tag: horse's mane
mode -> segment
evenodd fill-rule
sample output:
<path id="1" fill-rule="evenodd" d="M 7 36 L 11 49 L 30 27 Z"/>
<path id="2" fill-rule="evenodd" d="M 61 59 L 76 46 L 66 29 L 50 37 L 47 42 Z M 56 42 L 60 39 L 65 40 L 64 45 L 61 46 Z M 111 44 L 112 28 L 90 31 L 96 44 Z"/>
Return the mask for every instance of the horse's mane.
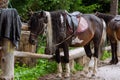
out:
<path id="1" fill-rule="evenodd" d="M 103 18 L 105 21 L 107 23 L 116 16 L 109 14 L 108 14 L 97 12 L 94 14 L 100 18 Z"/>
<path id="2" fill-rule="evenodd" d="M 60 35 L 59 32 L 61 31 L 59 31 L 62 26 L 61 21 L 61 15 L 64 14 L 65 11 L 63 10 L 57 10 L 59 11 L 54 11 L 50 12 L 52 24 L 53 32 L 54 30 L 53 34 L 53 38 L 56 39 L 58 39 L 56 38 Z M 55 39 L 55 41 L 56 41 L 56 40 Z"/>

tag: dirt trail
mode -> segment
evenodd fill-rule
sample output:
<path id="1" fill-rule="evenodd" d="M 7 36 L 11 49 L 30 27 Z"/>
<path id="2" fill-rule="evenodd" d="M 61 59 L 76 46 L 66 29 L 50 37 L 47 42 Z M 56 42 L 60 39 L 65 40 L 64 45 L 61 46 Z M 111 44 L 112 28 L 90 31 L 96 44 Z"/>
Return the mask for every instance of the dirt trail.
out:
<path id="1" fill-rule="evenodd" d="M 107 65 L 106 62 L 107 64 L 109 60 L 105 61 L 104 63 L 100 63 L 100 65 L 97 72 L 96 76 L 90 78 L 86 77 L 85 77 L 81 74 L 84 72 L 80 71 L 79 71 L 74 74 L 72 74 L 70 79 L 59 79 L 55 77 L 55 74 L 50 74 L 42 77 L 37 80 L 120 80 L 120 61 L 118 64 L 114 65 Z"/>

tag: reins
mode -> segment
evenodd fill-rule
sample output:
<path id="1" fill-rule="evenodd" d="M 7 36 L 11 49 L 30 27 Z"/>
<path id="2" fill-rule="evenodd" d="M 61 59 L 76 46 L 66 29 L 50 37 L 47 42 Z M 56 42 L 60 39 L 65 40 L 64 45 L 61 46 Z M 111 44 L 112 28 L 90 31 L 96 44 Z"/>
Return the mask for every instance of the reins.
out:
<path id="1" fill-rule="evenodd" d="M 57 46 L 63 43 L 74 36 L 74 32 L 73 34 L 69 36 L 59 43 L 57 44 L 54 45 Z"/>

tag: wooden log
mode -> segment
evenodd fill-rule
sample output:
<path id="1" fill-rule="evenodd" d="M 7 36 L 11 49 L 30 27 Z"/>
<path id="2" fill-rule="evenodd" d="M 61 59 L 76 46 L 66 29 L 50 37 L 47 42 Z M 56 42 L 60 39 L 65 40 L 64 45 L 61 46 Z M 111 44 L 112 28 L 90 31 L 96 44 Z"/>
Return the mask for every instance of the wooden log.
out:
<path id="1" fill-rule="evenodd" d="M 53 55 L 40 54 L 29 52 L 18 51 L 14 51 L 14 56 L 17 57 L 22 57 L 35 58 L 48 59 L 52 59 L 53 57 Z"/>
<path id="2" fill-rule="evenodd" d="M 37 53 L 28 52 L 18 51 L 14 51 L 14 56 L 17 57 L 22 57 L 35 58 L 39 58 L 48 59 L 52 59 L 53 57 L 53 55 L 40 54 L 39 52 L 39 54 Z M 69 50 L 69 58 L 70 60 L 74 59 L 79 58 L 85 55 L 85 53 L 84 48 L 75 48 L 77 49 Z M 106 46 L 105 50 L 109 50 L 111 48 L 107 47 Z M 64 56 L 63 52 L 61 52 L 60 55 L 63 56 Z"/>
<path id="3" fill-rule="evenodd" d="M 1 64 L 2 75 L 1 73 L 0 77 L 0 80 L 14 80 L 14 52 L 13 54 L 15 47 L 13 44 L 12 42 L 11 44 L 11 41 L 7 39 L 3 39 L 2 41 L 4 41 L 0 44 L 2 44 L 2 50 L 0 51 L 1 53 L 0 54 L 2 54 L 1 61 L 2 66 Z"/>
<path id="4" fill-rule="evenodd" d="M 85 53 L 84 48 L 78 48 L 70 50 L 69 51 L 69 60 L 75 59 L 81 57 L 85 55 Z M 60 56 L 64 56 L 63 52 L 59 53 L 62 55 Z"/>

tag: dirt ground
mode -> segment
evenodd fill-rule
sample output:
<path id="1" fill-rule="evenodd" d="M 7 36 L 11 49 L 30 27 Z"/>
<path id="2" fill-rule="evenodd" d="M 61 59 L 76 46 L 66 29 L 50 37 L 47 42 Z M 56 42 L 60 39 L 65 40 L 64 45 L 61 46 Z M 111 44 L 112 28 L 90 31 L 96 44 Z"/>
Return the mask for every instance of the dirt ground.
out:
<path id="1" fill-rule="evenodd" d="M 38 80 L 120 80 L 120 61 L 118 64 L 114 65 L 108 65 L 108 63 L 110 59 L 107 60 L 103 62 L 100 62 L 98 66 L 98 68 L 96 76 L 90 77 L 91 78 L 87 77 L 86 77 L 82 75 L 83 73 L 83 71 L 79 71 L 74 74 L 71 74 L 71 77 L 67 79 L 63 78 L 63 79 L 56 78 L 55 74 L 50 74 L 39 78 Z"/>

